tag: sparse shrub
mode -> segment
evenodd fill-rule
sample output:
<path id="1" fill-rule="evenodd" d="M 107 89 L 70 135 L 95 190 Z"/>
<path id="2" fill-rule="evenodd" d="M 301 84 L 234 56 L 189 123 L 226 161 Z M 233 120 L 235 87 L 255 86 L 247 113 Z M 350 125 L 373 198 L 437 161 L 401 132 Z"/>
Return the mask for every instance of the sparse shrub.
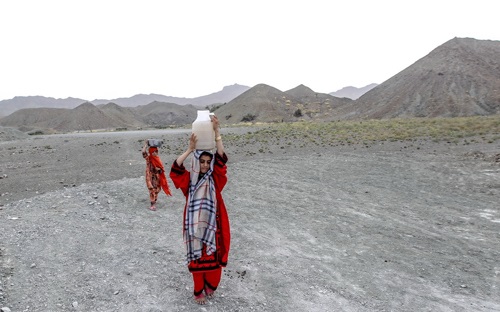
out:
<path id="1" fill-rule="evenodd" d="M 244 122 L 250 122 L 254 120 L 257 116 L 253 114 L 247 113 L 249 114 L 247 114 L 243 117 L 241 121 Z"/>
<path id="2" fill-rule="evenodd" d="M 226 104 L 227 103 L 222 103 L 224 104 L 218 104 L 220 105 L 214 104 L 205 106 L 205 109 L 211 111 L 209 112 L 213 112 L 222 106 Z"/>
<path id="3" fill-rule="evenodd" d="M 44 134 L 42 130 L 38 130 L 28 133 L 30 135 L 42 135 Z"/>
<path id="4" fill-rule="evenodd" d="M 303 117 L 302 112 L 300 108 L 296 110 L 293 115 L 295 116 L 293 117 L 299 118 L 297 117 L 302 117 L 302 115 Z"/>

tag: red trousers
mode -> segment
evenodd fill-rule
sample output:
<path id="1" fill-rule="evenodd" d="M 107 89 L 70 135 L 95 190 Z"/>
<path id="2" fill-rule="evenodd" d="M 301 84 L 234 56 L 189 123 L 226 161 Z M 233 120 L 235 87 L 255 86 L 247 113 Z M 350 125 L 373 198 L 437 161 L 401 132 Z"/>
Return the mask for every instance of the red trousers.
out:
<path id="1" fill-rule="evenodd" d="M 198 272 L 192 272 L 193 279 L 194 285 L 194 295 L 197 296 L 201 294 L 205 288 L 209 288 L 214 291 L 216 290 L 218 286 L 221 279 L 222 267 L 217 269 L 208 271 Z"/>

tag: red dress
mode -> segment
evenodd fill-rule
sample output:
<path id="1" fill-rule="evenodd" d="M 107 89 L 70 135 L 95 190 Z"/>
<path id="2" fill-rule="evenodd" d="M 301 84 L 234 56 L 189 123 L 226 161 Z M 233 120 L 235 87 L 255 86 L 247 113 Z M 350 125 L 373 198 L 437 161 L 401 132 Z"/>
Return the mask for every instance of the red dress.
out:
<path id="1" fill-rule="evenodd" d="M 216 234 L 216 252 L 208 256 L 203 248 L 202 258 L 189 262 L 188 268 L 190 272 L 202 272 L 206 271 L 217 270 L 227 265 L 228 257 L 230 246 L 230 227 L 229 220 L 225 204 L 223 199 L 221 193 L 227 181 L 227 170 L 226 163 L 228 159 L 225 153 L 221 156 L 215 152 L 215 160 L 213 174 L 212 172 L 214 183 L 217 203 L 216 216 L 217 227 Z M 181 189 L 186 199 L 186 204 L 184 208 L 184 221 L 186 217 L 187 200 L 189 195 L 190 174 L 183 165 L 179 166 L 175 160 L 170 171 L 170 176 L 176 188 Z"/>
<path id="2" fill-rule="evenodd" d="M 146 185 L 149 191 L 150 195 L 150 201 L 153 206 L 156 202 L 159 194 L 162 189 L 163 189 L 167 196 L 171 196 L 171 194 L 166 177 L 164 167 L 162 162 L 159 156 L 152 155 L 155 151 L 157 154 L 158 150 L 156 147 L 149 147 L 149 153 L 143 152 L 143 157 L 146 161 L 145 177 Z"/>

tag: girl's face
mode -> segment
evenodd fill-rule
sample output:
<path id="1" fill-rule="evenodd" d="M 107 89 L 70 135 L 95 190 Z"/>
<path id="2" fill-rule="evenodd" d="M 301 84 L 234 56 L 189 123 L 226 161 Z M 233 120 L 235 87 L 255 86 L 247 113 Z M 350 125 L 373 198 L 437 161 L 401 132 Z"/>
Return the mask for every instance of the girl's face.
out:
<path id="1" fill-rule="evenodd" d="M 210 168 L 211 158 L 210 156 L 206 155 L 202 155 L 200 158 L 200 172 L 203 174 L 207 173 Z"/>

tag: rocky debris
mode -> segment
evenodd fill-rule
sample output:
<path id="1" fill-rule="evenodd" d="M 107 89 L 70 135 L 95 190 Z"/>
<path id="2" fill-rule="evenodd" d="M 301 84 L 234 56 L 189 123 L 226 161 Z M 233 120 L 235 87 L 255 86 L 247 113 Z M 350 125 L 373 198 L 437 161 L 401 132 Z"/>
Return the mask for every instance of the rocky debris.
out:
<path id="1" fill-rule="evenodd" d="M 0 142 L 5 141 L 9 141 L 20 140 L 25 139 L 29 137 L 29 135 L 23 132 L 11 127 L 4 127 L 0 126 Z"/>
<path id="2" fill-rule="evenodd" d="M 270 146 L 270 153 L 258 153 L 259 145 L 227 146 L 229 179 L 223 194 L 230 217 L 232 229 L 232 250 L 217 296 L 203 309 L 193 303 L 190 275 L 183 264 L 182 215 L 185 199 L 180 191 L 173 189 L 173 197 L 160 196 L 157 212 L 150 211 L 143 175 L 145 165 L 139 150 L 145 134 L 124 133 L 116 135 L 53 136 L 31 141 L 20 149 L 15 141 L 0 144 L 1 167 L 30 161 L 40 167 L 20 166 L 1 182 L 2 191 L 10 195 L 0 197 L 3 206 L 0 215 L 0 306 L 16 311 L 201 311 L 342 311 L 482 311 L 498 311 L 500 299 L 491 272 L 495 272 L 499 256 L 498 223 L 500 219 L 498 207 L 498 171 L 480 155 L 498 155 L 499 143 L 455 145 L 426 142 L 413 147 L 406 143 L 388 142 L 368 148 L 356 146 L 314 147 L 281 149 L 279 145 Z M 169 133 L 161 137 L 173 147 L 161 149 L 160 155 L 167 166 L 184 150 L 189 133 Z M 119 140 L 119 151 L 116 144 L 99 144 Z M 251 157 L 243 152 L 253 148 Z M 14 156 L 9 149 L 14 146 L 17 152 Z"/>

